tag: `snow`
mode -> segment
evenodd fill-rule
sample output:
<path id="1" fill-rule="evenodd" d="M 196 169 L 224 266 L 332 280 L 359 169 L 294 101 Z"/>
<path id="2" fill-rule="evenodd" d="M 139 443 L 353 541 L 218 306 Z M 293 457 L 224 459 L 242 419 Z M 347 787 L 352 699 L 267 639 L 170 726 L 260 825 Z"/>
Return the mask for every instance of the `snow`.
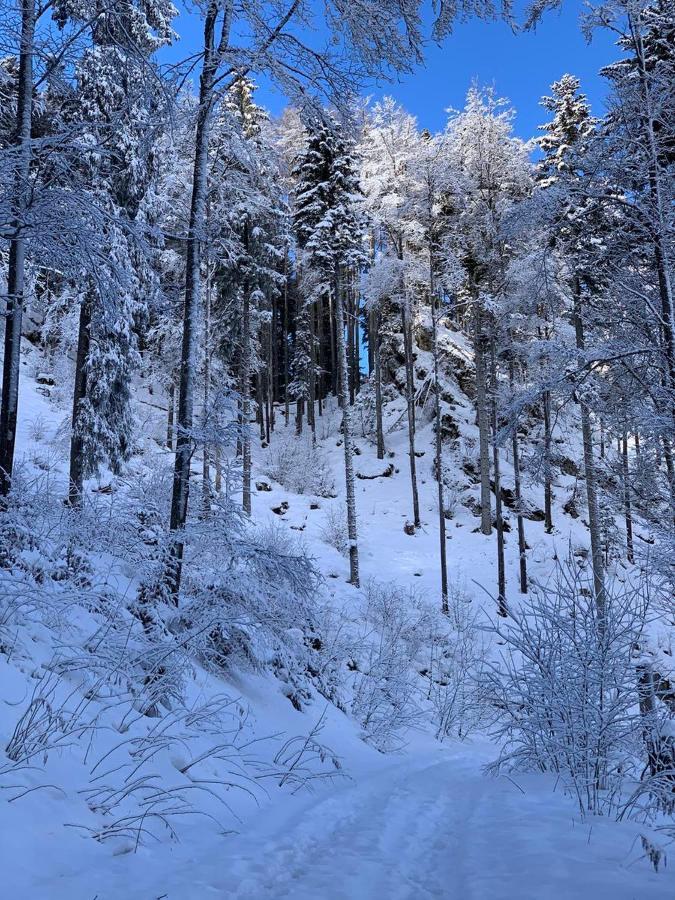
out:
<path id="1" fill-rule="evenodd" d="M 481 773 L 481 765 L 491 758 L 492 747 L 480 745 L 419 749 L 394 762 L 370 759 L 354 777 L 314 793 L 293 796 L 249 818 L 240 835 L 220 836 L 201 828 L 173 848 L 109 857 L 88 840 L 74 846 L 68 859 L 56 859 L 53 840 L 40 848 L 40 870 L 58 872 L 58 879 L 32 876 L 32 893 L 25 893 L 28 877 L 5 880 L 7 896 L 81 900 L 117 900 L 228 898 L 232 900 L 349 900 L 439 898 L 470 900 L 578 900 L 671 900 L 675 883 L 672 873 L 647 871 L 634 830 L 608 821 L 575 822 L 566 797 L 552 792 L 550 780 L 532 775 L 514 780 L 490 778 Z M 4 846 L 21 854 L 21 846 Z"/>
<path id="2" fill-rule="evenodd" d="M 178 843 L 164 840 L 137 847 L 127 841 L 99 843 L 77 827 L 92 819 L 81 793 L 85 771 L 68 745 L 50 756 L 49 787 L 39 773 L 20 772 L 16 788 L 0 778 L 0 819 L 3 895 L 18 900 L 200 900 L 224 898 L 231 900 L 356 900 L 438 898 L 453 900 L 669 900 L 675 896 L 675 871 L 665 868 L 655 873 L 641 849 L 640 834 L 655 835 L 635 823 L 580 819 L 570 798 L 559 790 L 552 775 L 521 775 L 510 778 L 487 776 L 483 768 L 496 757 L 496 748 L 483 736 L 438 744 L 427 729 L 411 731 L 400 753 L 381 755 L 363 741 L 357 722 L 323 700 L 298 713 L 273 677 L 243 673 L 227 682 L 200 671 L 190 689 L 195 698 L 224 691 L 250 707 L 256 736 L 307 734 L 325 711 L 323 741 L 341 758 L 341 773 L 314 781 L 311 791 L 270 788 L 252 800 L 233 793 L 224 831 L 206 817 L 189 818 L 182 824 Z M 392 581 L 412 588 L 432 607 L 441 603 L 437 563 L 436 486 L 431 473 L 433 429 L 422 421 L 418 437 L 422 527 L 412 536 L 403 531 L 412 513 L 404 428 L 386 434 L 388 457 L 379 462 L 369 441 L 359 435 L 356 416 L 356 470 L 373 475 L 394 463 L 392 476 L 355 481 L 362 580 Z M 320 442 L 336 484 L 336 500 L 290 492 L 277 483 L 253 496 L 253 516 L 260 525 L 282 523 L 300 537 L 325 577 L 325 588 L 336 610 L 351 608 L 358 594 L 348 583 L 350 561 L 326 543 L 323 534 L 328 505 L 344 503 L 343 466 L 338 410 L 332 409 L 318 423 Z M 492 614 L 496 566 L 495 539 L 474 532 L 480 520 L 459 503 L 455 518 L 447 523 L 450 583 L 463 585 L 473 604 Z M 19 454 L 28 466 L 49 449 L 63 413 L 37 390 L 26 363 L 22 368 Z M 562 515 L 566 478 L 561 475 L 555 512 L 558 534 L 545 535 L 542 523 L 526 522 L 531 576 L 546 578 L 554 553 L 588 542 L 583 522 Z M 5 747 L 34 683 L 30 669 L 39 667 L 44 650 L 37 635 L 34 661 L 0 660 L 0 747 Z M 151 439 L 154 430 L 161 441 L 164 427 L 161 410 L 143 406 L 146 457 L 166 455 Z M 157 760 L 156 770 L 162 784 L 174 783 L 184 758 L 177 747 Z M 517 597 L 517 542 L 515 530 L 506 536 L 509 598 Z M 475 429 L 469 405 L 454 410 L 465 435 Z M 265 470 L 265 451 L 254 447 L 254 483 Z M 393 428 L 404 408 L 390 404 L 384 428 Z M 31 425 L 39 416 L 48 434 L 38 440 Z M 95 754 L 104 754 L 110 738 L 96 738 Z M 524 498 L 538 506 L 537 490 L 528 487 Z M 513 474 L 506 461 L 503 482 L 509 484 Z M 280 515 L 272 511 L 285 501 L 289 508 Z M 25 787 L 36 789 L 18 798 Z"/>

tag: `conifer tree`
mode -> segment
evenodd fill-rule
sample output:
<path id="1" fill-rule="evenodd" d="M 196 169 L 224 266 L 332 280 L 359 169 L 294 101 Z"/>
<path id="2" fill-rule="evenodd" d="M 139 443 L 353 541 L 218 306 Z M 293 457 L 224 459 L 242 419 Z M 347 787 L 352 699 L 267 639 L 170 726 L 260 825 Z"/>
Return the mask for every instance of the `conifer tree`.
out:
<path id="1" fill-rule="evenodd" d="M 81 504 L 83 479 L 107 463 L 115 472 L 131 453 L 132 417 L 129 404 L 131 372 L 137 363 L 135 330 L 145 317 L 146 305 L 155 288 L 155 278 L 143 248 L 154 213 L 145 201 L 155 174 L 155 147 L 160 100 L 151 68 L 151 55 L 171 38 L 171 20 L 175 12 L 171 3 L 160 0 L 101 15 L 94 26 L 92 47 L 85 52 L 77 67 L 77 111 L 92 149 L 86 160 L 92 199 L 107 212 L 106 240 L 111 264 L 85 276 L 86 287 L 81 301 L 72 418 L 69 500 L 73 505 Z"/>
<path id="2" fill-rule="evenodd" d="M 601 204 L 584 192 L 584 154 L 595 131 L 596 124 L 585 96 L 579 93 L 579 81 L 569 74 L 552 85 L 552 97 L 544 99 L 544 106 L 554 114 L 552 120 L 541 129 L 546 132 L 539 140 L 545 155 L 540 165 L 543 190 L 557 190 L 557 212 L 553 233 L 567 265 L 567 277 L 571 300 L 571 316 L 577 349 L 582 362 L 587 346 L 586 321 L 592 299 L 599 289 L 596 266 L 597 259 L 595 242 L 599 242 L 604 232 Z M 590 407 L 583 388 L 576 395 L 580 410 L 594 589 L 599 616 L 604 614 L 605 579 L 596 468 Z"/>
<path id="3" fill-rule="evenodd" d="M 336 121 L 327 118 L 309 123 L 307 145 L 296 166 L 297 182 L 295 197 L 294 221 L 299 245 L 308 263 L 322 274 L 316 294 L 329 297 L 329 310 L 334 309 L 337 367 L 335 374 L 342 415 L 351 584 L 359 585 L 359 572 L 353 462 L 353 436 L 352 415 L 349 400 L 349 372 L 346 341 L 347 322 L 345 312 L 349 272 L 361 264 L 363 256 L 363 228 L 359 211 L 359 190 L 351 146 Z M 310 380 L 312 376 L 313 359 L 310 347 Z"/>

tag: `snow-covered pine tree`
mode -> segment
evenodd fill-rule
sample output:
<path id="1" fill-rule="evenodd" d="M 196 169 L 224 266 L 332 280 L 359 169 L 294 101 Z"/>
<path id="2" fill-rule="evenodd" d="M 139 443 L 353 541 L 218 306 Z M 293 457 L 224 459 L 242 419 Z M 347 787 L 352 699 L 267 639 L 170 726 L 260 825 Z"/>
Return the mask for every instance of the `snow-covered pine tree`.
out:
<path id="1" fill-rule="evenodd" d="M 390 98 L 375 105 L 365 125 L 359 148 L 361 163 L 360 179 L 365 198 L 365 207 L 378 233 L 375 243 L 375 258 L 371 281 L 386 284 L 387 291 L 371 292 L 371 302 L 378 310 L 378 353 L 391 371 L 390 378 L 395 374 L 399 340 L 403 356 L 409 444 L 409 459 L 414 527 L 419 527 L 421 523 L 417 481 L 415 439 L 416 425 L 413 352 L 417 295 L 414 286 L 415 278 L 408 277 L 407 268 L 410 263 L 415 270 L 416 262 L 410 259 L 410 244 L 415 242 L 421 228 L 416 216 L 414 171 L 419 138 L 416 120 Z M 394 346 L 384 346 L 381 339 L 384 333 L 392 335 Z M 393 317 L 400 318 L 400 329 L 393 321 Z"/>
<path id="2" fill-rule="evenodd" d="M 570 310 L 580 367 L 584 366 L 584 356 L 587 349 L 587 323 L 593 300 L 600 290 L 597 267 L 597 251 L 605 234 L 606 224 L 602 220 L 602 204 L 587 192 L 588 177 L 584 170 L 584 153 L 588 151 L 597 123 L 591 115 L 589 104 L 584 95 L 579 93 L 579 80 L 568 75 L 552 85 L 552 96 L 542 102 L 553 115 L 552 120 L 541 128 L 546 133 L 539 139 L 544 155 L 540 165 L 542 191 L 554 190 L 556 211 L 550 235 L 563 257 L 570 300 Z M 582 385 L 580 391 L 575 394 L 580 410 L 594 589 L 599 615 L 604 611 L 605 571 L 603 556 L 597 479 L 590 405 L 586 388 Z"/>
<path id="3" fill-rule="evenodd" d="M 617 189 L 617 205 L 625 223 L 614 246 L 614 268 L 619 298 L 632 299 L 632 315 L 638 330 L 653 348 L 653 358 L 661 372 L 661 387 L 645 403 L 655 411 L 641 424 L 646 436 L 653 437 L 661 444 L 670 496 L 671 520 L 675 521 L 675 464 L 672 457 L 675 440 L 675 342 L 674 271 L 672 237 L 675 220 L 671 199 L 675 190 L 675 126 L 673 122 L 673 86 L 675 79 L 675 13 L 670 3 L 660 0 L 644 3 L 631 0 L 617 0 L 590 17 L 589 25 L 610 27 L 621 35 L 618 43 L 626 56 L 601 71 L 611 85 L 605 128 L 606 169 Z M 632 254 L 640 252 L 640 267 L 632 265 Z"/>
<path id="4" fill-rule="evenodd" d="M 481 489 L 481 531 L 490 535 L 492 528 L 490 442 L 492 434 L 492 480 L 494 484 L 497 541 L 499 613 L 506 615 L 504 543 L 498 436 L 496 335 L 504 302 L 504 280 L 511 252 L 508 240 L 507 221 L 513 206 L 527 195 L 530 183 L 530 169 L 526 144 L 513 136 L 513 111 L 490 90 L 482 90 L 474 85 L 469 91 L 464 111 L 452 116 L 448 124 L 450 152 L 456 174 L 448 225 L 448 247 L 464 272 L 464 290 L 470 305 L 470 325 L 474 345 L 476 380 L 476 408 L 478 429 Z"/>
<path id="5" fill-rule="evenodd" d="M 154 291 L 155 278 L 143 247 L 152 210 L 144 205 L 155 171 L 154 143 L 159 125 L 160 97 L 156 73 L 152 71 L 152 54 L 171 39 L 171 22 L 176 10 L 168 0 L 151 0 L 100 15 L 93 30 L 93 46 L 86 50 L 77 67 L 77 116 L 81 118 L 85 139 L 92 148 L 85 160 L 92 200 L 107 212 L 106 239 L 110 261 L 107 267 L 83 273 L 85 285 L 81 302 L 73 401 L 69 496 L 71 505 L 81 505 L 83 480 L 105 463 L 115 472 L 131 452 L 132 417 L 129 403 L 131 372 L 137 363 L 135 329 L 143 318 L 147 301 Z"/>
<path id="6" fill-rule="evenodd" d="M 346 338 L 347 321 L 345 311 L 349 274 L 363 262 L 363 227 L 360 207 L 360 195 L 351 143 L 337 121 L 326 115 L 321 120 L 308 122 L 308 144 L 296 163 L 297 186 L 294 195 L 294 221 L 299 247 L 307 264 L 320 274 L 316 296 L 328 296 L 328 310 L 334 310 L 337 368 L 335 375 L 342 416 L 351 583 L 358 586 L 359 577 L 356 512 L 354 487 L 352 414 L 349 399 L 349 371 Z M 313 355 L 310 348 L 310 369 L 313 364 Z M 310 327 L 310 342 L 314 335 Z"/>

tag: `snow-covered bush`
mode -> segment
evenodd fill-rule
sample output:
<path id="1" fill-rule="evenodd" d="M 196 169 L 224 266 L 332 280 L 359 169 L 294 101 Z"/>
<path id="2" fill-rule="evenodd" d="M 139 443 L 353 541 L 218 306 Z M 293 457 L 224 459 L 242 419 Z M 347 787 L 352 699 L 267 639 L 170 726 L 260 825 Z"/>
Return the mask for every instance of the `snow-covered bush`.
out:
<path id="1" fill-rule="evenodd" d="M 334 496 L 334 482 L 327 459 L 321 448 L 313 445 L 310 437 L 278 434 L 272 442 L 263 459 L 264 473 L 290 491 L 300 494 L 311 494 L 323 497 Z"/>
<path id="2" fill-rule="evenodd" d="M 327 507 L 321 531 L 321 535 L 324 541 L 335 549 L 344 556 L 347 556 L 349 552 L 349 541 L 346 514 L 343 504 L 334 503 Z"/>
<path id="3" fill-rule="evenodd" d="M 422 704 L 423 686 L 415 665 L 426 646 L 429 627 L 430 614 L 419 597 L 393 584 L 381 584 L 371 580 L 365 587 L 366 604 L 360 624 L 360 634 L 350 666 L 354 670 L 352 712 L 361 724 L 366 739 L 384 753 L 403 745 L 405 731 L 421 723 L 423 715 Z"/>
<path id="4" fill-rule="evenodd" d="M 255 800 L 269 780 L 296 789 L 317 778 L 339 773 L 339 759 L 320 740 L 322 718 L 310 732 L 270 737 L 253 731 L 246 707 L 225 693 L 202 694 L 203 666 L 221 673 L 248 665 L 275 675 L 288 699 L 298 708 L 337 691 L 337 665 L 323 657 L 318 576 L 296 540 L 280 527 L 255 528 L 226 498 L 214 503 L 210 520 L 191 522 L 185 530 L 184 582 L 178 609 L 158 595 L 145 618 L 139 614 L 137 597 L 140 578 L 154 573 L 168 538 L 160 516 L 166 499 L 162 474 L 146 472 L 138 483 L 130 476 L 124 493 L 88 500 L 81 510 L 68 509 L 46 476 L 30 481 L 15 479 L 21 498 L 0 513 L 0 528 L 7 550 L 0 572 L 0 652 L 34 679 L 27 697 L 19 701 L 0 748 L 0 790 L 11 788 L 14 800 L 59 780 L 52 770 L 66 754 L 71 772 L 69 780 L 83 815 L 70 823 L 100 841 L 111 839 L 122 852 L 150 840 L 176 836 L 178 825 L 186 816 L 205 815 L 226 830 L 233 789 Z"/>
<path id="5" fill-rule="evenodd" d="M 449 587 L 448 616 L 435 616 L 429 643 L 429 683 L 428 696 L 432 706 L 432 718 L 436 728 L 436 736 L 440 741 L 449 736 L 464 737 L 486 721 L 486 693 L 484 679 L 484 669 L 487 652 L 485 635 L 480 625 L 478 612 L 475 608 L 461 581 L 452 581 Z"/>
<path id="6" fill-rule="evenodd" d="M 490 666 L 487 676 L 494 712 L 494 734 L 505 743 L 495 767 L 555 772 L 575 798 L 582 813 L 602 814 L 617 813 L 621 807 L 621 793 L 628 779 L 639 779 L 644 766 L 643 729 L 646 723 L 640 715 L 638 696 L 637 649 L 644 645 L 651 598 L 648 583 L 623 588 L 607 586 L 603 615 L 599 615 L 591 587 L 572 559 L 558 565 L 549 583 L 534 585 L 531 593 L 521 601 L 520 611 L 510 610 L 510 618 L 493 629 L 504 645 L 499 659 Z"/>

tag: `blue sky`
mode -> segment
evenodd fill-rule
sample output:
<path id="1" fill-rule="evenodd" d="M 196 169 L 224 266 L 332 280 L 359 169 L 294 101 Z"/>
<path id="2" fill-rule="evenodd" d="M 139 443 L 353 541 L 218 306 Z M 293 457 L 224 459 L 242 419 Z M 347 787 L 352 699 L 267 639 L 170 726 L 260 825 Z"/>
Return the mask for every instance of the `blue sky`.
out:
<path id="1" fill-rule="evenodd" d="M 395 83 L 368 85 L 364 93 L 377 97 L 389 93 L 418 118 L 420 125 L 434 131 L 444 127 L 448 107 L 461 108 L 468 88 L 473 78 L 484 84 L 494 85 L 498 94 L 509 99 L 517 111 L 515 129 L 522 138 L 536 135 L 537 126 L 547 119 L 539 104 L 540 97 L 547 92 L 551 83 L 567 71 L 578 76 L 597 116 L 602 113 L 605 85 L 597 70 L 617 57 L 618 51 L 607 33 L 596 33 L 591 44 L 587 43 L 579 28 L 579 18 L 583 5 L 582 0 L 565 0 L 562 12 L 547 14 L 535 32 L 516 35 L 502 22 L 487 23 L 476 20 L 458 26 L 442 46 L 429 45 L 425 64 Z M 175 23 L 181 39 L 167 54 L 173 61 L 188 55 L 199 45 L 200 22 L 193 14 L 183 11 Z M 273 113 L 278 113 L 285 104 L 285 98 L 262 81 L 257 99 Z"/>

